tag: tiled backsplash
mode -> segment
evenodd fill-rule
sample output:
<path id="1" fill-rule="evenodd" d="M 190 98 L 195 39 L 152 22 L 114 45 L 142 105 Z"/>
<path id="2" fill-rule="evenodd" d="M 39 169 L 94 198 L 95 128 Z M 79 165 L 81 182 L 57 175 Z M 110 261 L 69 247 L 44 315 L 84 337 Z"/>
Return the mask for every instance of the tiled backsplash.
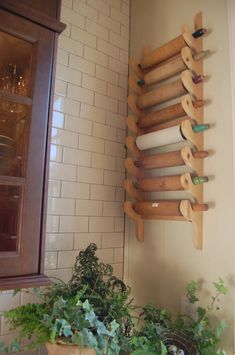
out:
<path id="1" fill-rule="evenodd" d="M 51 152 L 45 265 L 46 273 L 66 280 L 71 277 L 73 264 L 78 253 L 92 241 L 98 245 L 98 255 L 102 261 L 113 264 L 116 276 L 122 277 L 123 267 L 124 216 L 122 210 L 122 203 L 124 199 L 123 181 L 124 177 L 124 159 L 125 155 L 124 142 L 126 126 L 127 105 L 126 101 L 127 91 L 129 36 L 129 14 L 130 0 L 62 0 L 61 20 L 67 24 L 67 28 L 59 38 L 56 77 Z M 3 292 L 0 296 L 0 311 L 4 310 L 23 303 L 26 296 L 23 292 L 11 300 L 10 292 Z M 8 339 L 14 337 L 2 322 L 0 339 Z M 27 355 L 34 355 L 38 352 L 27 352 Z M 45 350 L 39 350 L 38 354 L 43 355 Z"/>
<path id="2" fill-rule="evenodd" d="M 112 1 L 104 0 L 70 1 L 63 1 L 61 18 L 67 25 L 67 30 L 60 36 L 56 80 L 51 155 L 50 184 L 48 206 L 48 227 L 46 261 L 46 270 L 49 275 L 67 269 L 66 275 L 70 275 L 72 265 L 79 250 L 85 247 L 91 241 L 96 242 L 99 248 L 99 254 L 102 260 L 112 263 L 116 274 L 121 277 L 123 265 L 123 221 L 122 202 L 124 198 L 123 184 L 124 174 L 123 159 L 125 155 L 124 142 L 126 123 L 126 112 L 129 36 L 129 0 L 118 0 Z"/>

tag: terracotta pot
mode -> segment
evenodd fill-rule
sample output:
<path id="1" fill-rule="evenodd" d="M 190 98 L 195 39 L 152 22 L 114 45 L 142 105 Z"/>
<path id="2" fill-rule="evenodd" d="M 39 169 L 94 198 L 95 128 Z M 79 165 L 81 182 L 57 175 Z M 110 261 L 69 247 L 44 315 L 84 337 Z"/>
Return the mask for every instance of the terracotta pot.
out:
<path id="1" fill-rule="evenodd" d="M 48 352 L 48 355 L 96 355 L 96 353 L 94 349 L 90 348 L 81 348 L 78 346 L 71 345 L 57 344 L 51 343 L 47 343 L 45 344 Z"/>

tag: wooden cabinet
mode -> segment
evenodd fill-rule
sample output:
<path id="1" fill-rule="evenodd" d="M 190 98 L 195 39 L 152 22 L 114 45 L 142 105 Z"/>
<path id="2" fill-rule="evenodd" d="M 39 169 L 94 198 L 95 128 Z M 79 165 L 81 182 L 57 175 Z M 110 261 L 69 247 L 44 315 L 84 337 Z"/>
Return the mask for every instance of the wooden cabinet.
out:
<path id="1" fill-rule="evenodd" d="M 38 285 L 48 283 L 47 279 L 43 274 L 43 256 L 47 191 L 48 165 L 48 150 L 50 131 L 50 109 L 52 102 L 52 95 L 55 51 L 58 33 L 65 28 L 57 19 L 60 3 L 56 1 L 39 0 L 35 1 L 1 0 L 0 5 L 0 146 L 0 289 Z M 35 8 L 28 6 L 29 3 L 34 3 Z M 48 14 L 39 11 L 48 9 Z M 52 15 L 54 10 L 54 17 L 48 17 Z"/>

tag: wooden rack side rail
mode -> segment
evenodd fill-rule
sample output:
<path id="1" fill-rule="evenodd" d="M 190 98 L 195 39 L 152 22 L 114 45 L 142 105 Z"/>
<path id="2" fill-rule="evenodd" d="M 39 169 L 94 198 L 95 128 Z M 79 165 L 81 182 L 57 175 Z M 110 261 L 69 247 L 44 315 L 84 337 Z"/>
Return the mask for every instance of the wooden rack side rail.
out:
<path id="1" fill-rule="evenodd" d="M 146 116 L 146 112 L 145 111 L 138 108 L 136 101 L 136 97 L 133 95 L 129 95 L 127 99 L 128 106 L 131 111 L 138 117 L 142 117 Z"/>
<path id="2" fill-rule="evenodd" d="M 133 220 L 134 220 L 136 228 L 136 237 L 138 241 L 144 241 L 144 222 L 141 216 L 134 211 L 132 203 L 128 201 L 125 201 L 123 205 L 124 212 Z"/>
<path id="3" fill-rule="evenodd" d="M 129 157 L 125 159 L 124 164 L 125 167 L 129 174 L 139 180 L 143 179 L 144 177 L 144 170 L 139 168 L 135 166 L 134 161 L 133 162 L 132 158 Z"/>
<path id="4" fill-rule="evenodd" d="M 139 158 L 145 155 L 143 151 L 142 153 L 141 149 L 140 151 L 136 145 L 136 142 L 134 137 L 133 136 L 129 136 L 127 137 L 126 137 L 125 141 L 125 145 L 129 152 L 134 156 L 138 158 Z"/>
<path id="5" fill-rule="evenodd" d="M 203 212 L 195 212 L 192 208 L 191 203 L 187 200 L 182 200 L 180 206 L 180 210 L 182 214 L 186 220 L 192 223 L 193 227 L 193 239 L 195 248 L 201 250 L 203 245 Z"/>
<path id="6" fill-rule="evenodd" d="M 148 88 L 139 86 L 137 82 L 135 77 L 133 76 L 129 76 L 128 82 L 129 84 L 129 86 L 133 92 L 136 96 L 140 96 L 146 93 L 147 93 L 147 89 Z"/>
<path id="7" fill-rule="evenodd" d="M 143 69 L 141 69 L 134 57 L 130 57 L 129 60 L 129 65 L 132 71 L 138 79 L 142 79 L 143 81 L 144 77 L 145 73 L 144 73 Z"/>
<path id="8" fill-rule="evenodd" d="M 140 192 L 142 191 L 137 190 L 132 180 L 128 179 L 124 180 L 124 188 L 127 193 L 133 198 L 138 201 L 143 201 L 144 199 L 144 193 Z"/>

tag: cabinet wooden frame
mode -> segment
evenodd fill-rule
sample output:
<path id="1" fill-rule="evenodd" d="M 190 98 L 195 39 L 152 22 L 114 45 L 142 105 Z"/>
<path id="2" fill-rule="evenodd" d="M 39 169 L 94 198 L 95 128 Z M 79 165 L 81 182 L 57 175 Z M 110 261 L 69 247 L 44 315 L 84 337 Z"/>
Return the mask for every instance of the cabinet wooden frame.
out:
<path id="1" fill-rule="evenodd" d="M 15 0 L 2 0 L 0 6 L 0 31 L 24 40 L 32 44 L 33 60 L 32 71 L 35 81 L 27 97 L 16 97 L 0 92 L 0 98 L 21 103 L 32 107 L 28 154 L 27 173 L 25 178 L 9 177 L 1 176 L 0 185 L 21 186 L 22 190 L 23 202 L 20 207 L 22 222 L 20 228 L 21 232 L 20 245 L 16 252 L 0 252 L 0 290 L 44 285 L 50 283 L 49 279 L 44 274 L 45 231 L 48 188 L 50 140 L 51 132 L 51 117 L 53 102 L 56 52 L 58 35 L 66 26 L 57 20 L 60 10 L 60 0 L 53 0 L 56 9 L 55 18 L 50 17 L 30 7 Z M 41 0 L 45 5 L 47 1 Z"/>

